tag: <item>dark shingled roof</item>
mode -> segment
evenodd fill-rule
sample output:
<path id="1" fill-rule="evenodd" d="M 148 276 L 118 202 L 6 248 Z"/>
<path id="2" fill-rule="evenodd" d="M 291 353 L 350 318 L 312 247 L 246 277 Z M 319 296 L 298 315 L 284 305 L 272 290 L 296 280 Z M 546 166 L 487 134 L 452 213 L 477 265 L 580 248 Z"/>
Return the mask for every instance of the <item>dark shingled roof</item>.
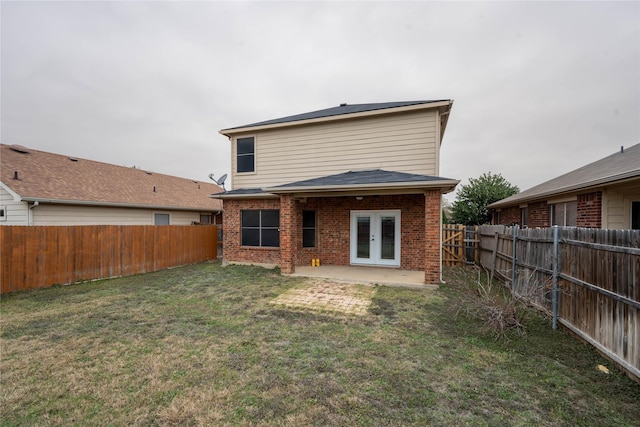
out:
<path id="1" fill-rule="evenodd" d="M 259 122 L 225 129 L 228 130 L 276 124 L 313 119 L 350 114 L 386 109 L 448 101 L 449 100 L 422 100 L 420 101 L 392 102 L 379 103 L 357 104 L 350 105 L 348 104 L 342 104 L 338 106 L 321 110 L 274 119 Z"/>
<path id="2" fill-rule="evenodd" d="M 269 190 L 283 189 L 295 187 L 324 187 L 352 185 L 380 184 L 391 183 L 409 183 L 439 181 L 454 181 L 450 179 L 441 177 L 414 174 L 376 169 L 378 170 L 354 171 L 305 180 L 272 187 Z"/>

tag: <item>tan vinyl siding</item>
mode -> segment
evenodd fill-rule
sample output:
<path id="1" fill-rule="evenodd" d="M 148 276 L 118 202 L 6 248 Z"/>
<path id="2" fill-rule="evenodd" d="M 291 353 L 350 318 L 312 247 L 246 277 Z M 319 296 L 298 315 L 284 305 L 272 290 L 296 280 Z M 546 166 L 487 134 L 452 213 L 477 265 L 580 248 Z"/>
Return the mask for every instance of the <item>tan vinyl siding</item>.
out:
<path id="1" fill-rule="evenodd" d="M 28 225 L 28 205 L 26 202 L 16 201 L 13 196 L 3 188 L 0 186 L 0 204 L 5 210 L 5 220 L 0 221 L 0 225 Z"/>
<path id="2" fill-rule="evenodd" d="M 232 154 L 233 188 L 265 187 L 354 170 L 376 168 L 417 174 L 438 175 L 438 149 L 437 111 L 419 111 L 407 113 L 350 120 L 342 120 L 311 125 L 270 130 L 233 137 Z M 244 136 L 255 136 L 255 173 L 236 174 L 235 138 Z"/>
<path id="3" fill-rule="evenodd" d="M 176 211 L 145 209 L 98 207 L 86 206 L 59 205 L 41 204 L 32 210 L 33 220 L 33 225 L 154 225 L 154 213 L 170 213 L 170 225 L 190 225 L 193 221 L 200 222 L 200 213 L 189 211 Z"/>
<path id="4" fill-rule="evenodd" d="M 603 216 L 602 227 L 610 229 L 628 229 L 631 225 L 631 201 L 640 201 L 640 179 L 632 183 L 628 183 L 621 185 L 608 187 L 603 193 Z"/>

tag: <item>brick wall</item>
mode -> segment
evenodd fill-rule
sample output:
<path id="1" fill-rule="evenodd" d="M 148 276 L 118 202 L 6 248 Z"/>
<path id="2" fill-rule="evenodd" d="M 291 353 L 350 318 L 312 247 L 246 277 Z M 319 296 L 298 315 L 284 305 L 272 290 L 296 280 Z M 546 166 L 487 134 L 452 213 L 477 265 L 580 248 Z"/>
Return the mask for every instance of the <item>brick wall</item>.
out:
<path id="1" fill-rule="evenodd" d="M 350 211 L 355 210 L 401 210 L 401 268 L 413 270 L 425 270 L 425 283 L 440 283 L 440 191 L 431 191 L 426 194 L 364 196 L 362 200 L 358 200 L 353 196 L 318 198 L 308 198 L 304 201 L 283 198 L 279 200 L 225 200 L 224 247 L 224 260 L 229 261 L 237 261 L 276 264 L 280 265 L 283 272 L 291 270 L 291 265 L 311 265 L 311 259 L 319 257 L 322 265 L 350 265 Z M 281 248 L 290 238 L 296 248 L 292 254 L 273 248 L 249 248 L 240 246 L 240 211 L 244 209 L 281 209 Z M 316 210 L 316 248 L 302 248 L 302 210 Z M 295 221 L 295 236 L 288 237 L 285 211 L 292 208 Z M 430 228 L 425 230 L 425 218 Z"/>
<path id="2" fill-rule="evenodd" d="M 602 222 L 602 192 L 594 192 L 577 196 L 577 227 L 601 228 Z"/>
<path id="3" fill-rule="evenodd" d="M 350 265 L 350 210 L 396 210 L 401 209 L 401 269 L 422 270 L 424 266 L 424 211 L 425 197 L 421 195 L 383 195 L 379 196 L 366 196 L 360 201 L 354 197 L 308 198 L 305 204 L 298 202 L 297 209 L 298 238 L 297 265 L 311 265 L 311 259 L 319 258 L 322 265 Z M 302 210 L 315 210 L 317 220 L 316 243 L 316 248 L 302 248 Z M 438 210 L 438 228 L 440 217 L 440 193 L 438 192 L 437 206 Z"/>
<path id="4" fill-rule="evenodd" d="M 512 206 L 514 207 L 502 208 L 499 213 L 499 221 L 495 222 L 497 224 L 504 224 L 509 225 L 516 224 L 521 225 L 521 208 L 518 206 Z"/>
<path id="5" fill-rule="evenodd" d="M 550 207 L 546 201 L 528 204 L 529 219 L 527 226 L 531 228 L 534 228 L 538 227 L 542 228 L 551 226 Z"/>
<path id="6" fill-rule="evenodd" d="M 269 199 L 265 200 L 256 199 L 252 200 L 224 200 L 223 251 L 223 259 L 227 261 L 248 262 L 270 264 L 280 264 L 281 257 L 279 248 L 264 248 L 242 247 L 240 231 L 241 220 L 240 211 L 246 209 L 280 209 L 280 200 L 276 199 Z"/>

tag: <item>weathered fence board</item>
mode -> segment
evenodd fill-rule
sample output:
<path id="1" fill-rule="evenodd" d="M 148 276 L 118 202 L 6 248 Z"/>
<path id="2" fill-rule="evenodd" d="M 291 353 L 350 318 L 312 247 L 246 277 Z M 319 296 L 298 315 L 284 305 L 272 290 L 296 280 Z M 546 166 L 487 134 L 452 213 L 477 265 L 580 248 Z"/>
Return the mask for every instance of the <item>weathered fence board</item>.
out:
<path id="1" fill-rule="evenodd" d="M 501 226 L 481 226 L 479 232 L 481 264 L 499 278 L 508 283 L 514 293 L 546 311 L 552 313 L 552 294 L 554 283 L 554 257 L 557 257 L 558 321 L 592 344 L 634 376 L 640 378 L 640 255 L 640 230 L 608 230 L 568 227 L 559 229 L 558 252 L 554 252 L 553 228 L 537 229 L 523 229 Z M 516 248 L 513 253 L 514 232 Z"/>
<path id="2" fill-rule="evenodd" d="M 213 259 L 217 258 L 217 225 L 185 226 L 130 226 L 101 225 L 93 226 L 0 226 L 0 288 L 2 293 L 109 277 L 122 276 L 154 271 Z"/>

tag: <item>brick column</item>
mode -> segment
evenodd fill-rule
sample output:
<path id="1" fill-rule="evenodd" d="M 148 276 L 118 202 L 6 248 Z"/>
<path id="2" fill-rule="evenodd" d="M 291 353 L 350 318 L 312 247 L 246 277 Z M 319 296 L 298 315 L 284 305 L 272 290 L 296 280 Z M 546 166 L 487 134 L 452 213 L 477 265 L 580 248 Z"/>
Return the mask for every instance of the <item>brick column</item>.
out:
<path id="1" fill-rule="evenodd" d="M 296 216 L 295 201 L 292 195 L 280 195 L 280 248 L 281 260 L 280 264 L 281 272 L 285 274 L 290 274 L 295 272 L 295 263 L 297 244 L 297 238 Z"/>
<path id="2" fill-rule="evenodd" d="M 425 253 L 424 262 L 425 284 L 440 284 L 440 265 L 441 213 L 441 194 L 439 190 L 427 190 L 425 193 L 425 224 L 424 237 Z"/>

